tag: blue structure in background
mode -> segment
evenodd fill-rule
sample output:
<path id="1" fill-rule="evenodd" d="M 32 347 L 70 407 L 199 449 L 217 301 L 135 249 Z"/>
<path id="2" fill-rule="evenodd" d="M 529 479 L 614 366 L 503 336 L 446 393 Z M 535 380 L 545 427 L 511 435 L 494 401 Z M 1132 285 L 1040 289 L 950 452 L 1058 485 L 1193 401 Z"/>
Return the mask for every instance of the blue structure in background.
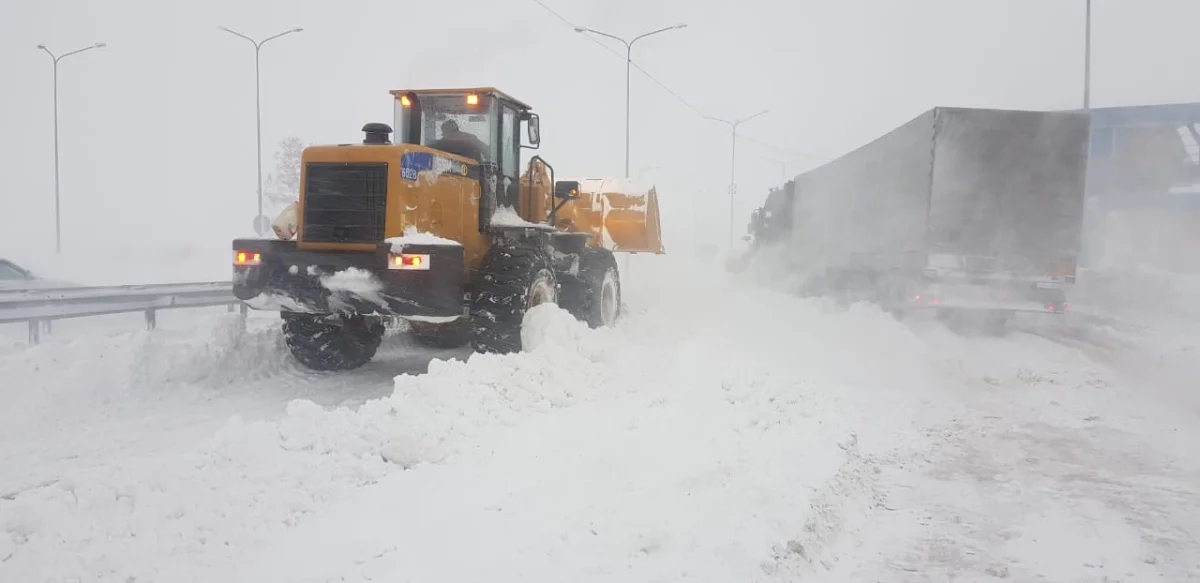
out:
<path id="1" fill-rule="evenodd" d="M 1200 103 L 1168 104 L 1097 108 L 1090 109 L 1092 126 L 1089 150 L 1087 185 L 1087 209 L 1084 225 L 1084 265 L 1090 265 L 1100 250 L 1088 248 L 1087 242 L 1102 238 L 1106 216 L 1121 211 L 1140 213 L 1155 212 L 1193 215 L 1200 226 Z"/>
<path id="2" fill-rule="evenodd" d="M 1092 126 L 1089 153 L 1088 196 L 1106 199 L 1152 198 L 1200 183 L 1200 103 L 1172 104 L 1095 108 L 1090 111 Z"/>

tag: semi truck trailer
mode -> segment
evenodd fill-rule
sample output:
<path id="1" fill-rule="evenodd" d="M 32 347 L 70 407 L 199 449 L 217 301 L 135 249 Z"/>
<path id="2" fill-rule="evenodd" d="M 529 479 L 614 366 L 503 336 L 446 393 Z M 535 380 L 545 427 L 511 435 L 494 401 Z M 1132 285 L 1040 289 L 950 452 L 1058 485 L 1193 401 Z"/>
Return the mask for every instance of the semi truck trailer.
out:
<path id="1" fill-rule="evenodd" d="M 1069 309 L 1069 290 L 1074 285 L 1081 244 L 1090 120 L 1084 112 L 1049 112 L 936 107 L 837 159 L 801 174 L 772 191 L 764 205 L 751 216 L 751 250 L 773 247 L 784 269 L 800 279 L 804 292 L 877 303 L 899 316 L 917 310 L 931 310 L 945 317 L 964 312 L 984 315 L 990 327 L 1003 327 L 1016 312 L 1060 314 Z"/>

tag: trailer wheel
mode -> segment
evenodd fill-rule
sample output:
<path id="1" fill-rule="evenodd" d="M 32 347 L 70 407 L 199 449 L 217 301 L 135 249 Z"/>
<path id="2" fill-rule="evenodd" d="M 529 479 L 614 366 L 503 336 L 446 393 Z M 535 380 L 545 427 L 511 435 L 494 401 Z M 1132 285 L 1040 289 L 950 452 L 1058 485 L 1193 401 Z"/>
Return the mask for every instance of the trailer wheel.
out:
<path id="1" fill-rule="evenodd" d="M 446 349 L 458 348 L 467 344 L 470 340 L 470 326 L 467 318 L 460 318 L 452 322 L 446 323 L 434 323 L 409 320 L 408 323 L 412 338 L 422 345 L 433 348 Z"/>
<path id="2" fill-rule="evenodd" d="M 557 281 L 549 256 L 542 250 L 528 246 L 498 246 L 491 247 L 480 264 L 476 286 L 470 302 L 470 339 L 473 349 L 478 352 L 509 353 L 522 351 L 521 328 L 526 311 L 543 303 L 557 303 L 559 294 Z"/>
<path id="3" fill-rule="evenodd" d="M 282 312 L 284 338 L 294 358 L 302 365 L 312 370 L 325 371 L 348 370 L 360 367 L 372 360 L 384 336 L 384 325 L 360 315 L 349 316 Z"/>
<path id="4" fill-rule="evenodd" d="M 985 335 L 991 336 L 1002 337 L 1007 335 L 1012 318 L 1012 314 L 1008 312 L 996 310 L 988 313 L 983 324 L 983 331 Z"/>
<path id="5" fill-rule="evenodd" d="M 560 305 L 578 319 L 586 323 L 593 328 L 613 325 L 621 313 L 621 293 L 620 276 L 616 261 L 612 252 L 605 249 L 586 247 L 580 255 L 578 276 L 563 278 Z"/>

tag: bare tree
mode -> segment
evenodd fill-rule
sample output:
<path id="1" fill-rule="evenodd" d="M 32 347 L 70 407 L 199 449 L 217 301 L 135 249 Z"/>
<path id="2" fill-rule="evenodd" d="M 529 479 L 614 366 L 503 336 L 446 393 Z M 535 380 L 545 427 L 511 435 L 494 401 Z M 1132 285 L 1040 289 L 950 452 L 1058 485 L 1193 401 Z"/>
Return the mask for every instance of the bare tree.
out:
<path id="1" fill-rule="evenodd" d="M 304 148 L 308 146 L 297 136 L 288 136 L 281 141 L 274 155 L 276 163 L 275 172 L 268 177 L 268 189 L 266 193 L 267 198 L 275 205 L 282 206 L 299 199 L 301 158 Z"/>

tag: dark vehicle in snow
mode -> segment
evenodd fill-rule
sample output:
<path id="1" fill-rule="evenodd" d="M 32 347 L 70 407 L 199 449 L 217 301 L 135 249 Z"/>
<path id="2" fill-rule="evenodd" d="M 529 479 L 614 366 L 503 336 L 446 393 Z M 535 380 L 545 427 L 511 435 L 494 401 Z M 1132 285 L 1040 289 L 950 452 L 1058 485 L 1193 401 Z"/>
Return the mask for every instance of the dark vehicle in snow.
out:
<path id="1" fill-rule="evenodd" d="M 1015 312 L 1061 313 L 1069 307 L 1067 291 L 1074 283 L 1081 243 L 1090 120 L 1084 112 L 1046 112 L 936 107 L 871 142 L 824 165 L 804 173 L 774 191 L 752 221 L 752 247 L 775 246 L 791 272 L 802 277 L 807 293 L 876 302 L 898 315 L 915 310 L 933 310 L 944 316 L 964 313 L 983 314 L 989 328 L 999 331 Z"/>

